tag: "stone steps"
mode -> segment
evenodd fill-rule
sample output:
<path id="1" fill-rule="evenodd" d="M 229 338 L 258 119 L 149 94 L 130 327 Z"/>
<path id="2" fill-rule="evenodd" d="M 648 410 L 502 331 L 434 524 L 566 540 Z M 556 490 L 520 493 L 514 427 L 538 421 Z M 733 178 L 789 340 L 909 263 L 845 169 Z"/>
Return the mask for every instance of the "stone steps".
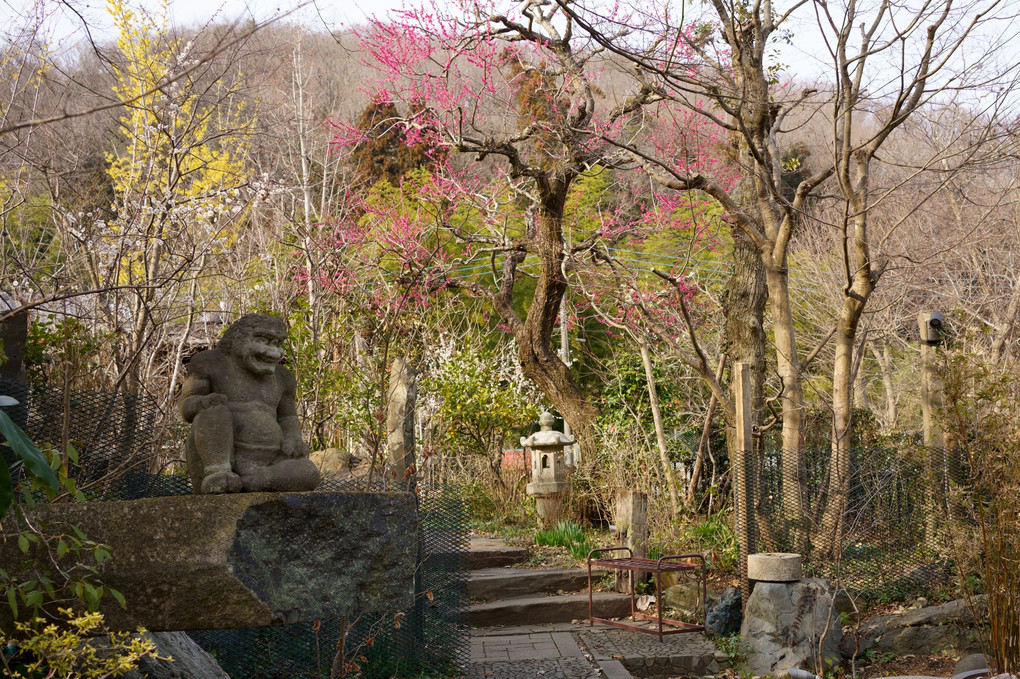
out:
<path id="1" fill-rule="evenodd" d="M 473 604 L 469 608 L 469 619 L 472 626 L 480 627 L 568 622 L 574 620 L 587 620 L 589 615 L 589 605 L 587 592 L 549 596 L 530 596 L 516 597 L 490 602 Z M 631 608 L 630 595 L 605 592 L 597 592 L 592 596 L 596 617 L 615 618 L 629 616 Z"/>
<path id="2" fill-rule="evenodd" d="M 484 601 L 542 594 L 553 594 L 559 592 L 578 592 L 587 590 L 588 576 L 588 569 L 562 569 L 485 568 L 470 572 L 469 593 L 472 599 Z M 608 572 L 604 569 L 592 569 L 593 582 L 597 582 Z"/>
<path id="3" fill-rule="evenodd" d="M 469 592 L 472 598 L 480 601 L 469 606 L 469 623 L 475 627 L 529 625 L 587 620 L 589 613 L 587 569 L 528 569 L 507 567 L 525 562 L 531 557 L 525 548 L 510 547 L 495 539 L 472 537 L 470 544 L 470 568 Z M 596 616 L 608 618 L 624 617 L 630 615 L 631 605 L 630 596 L 611 592 L 596 592 L 592 598 Z M 605 569 L 593 569 L 593 578 L 600 578 L 606 573 Z"/>
<path id="4" fill-rule="evenodd" d="M 528 550 L 524 548 L 509 546 L 496 539 L 479 537 L 471 537 L 469 548 L 469 567 L 472 571 L 491 568 L 509 566 L 527 562 L 530 557 Z"/>

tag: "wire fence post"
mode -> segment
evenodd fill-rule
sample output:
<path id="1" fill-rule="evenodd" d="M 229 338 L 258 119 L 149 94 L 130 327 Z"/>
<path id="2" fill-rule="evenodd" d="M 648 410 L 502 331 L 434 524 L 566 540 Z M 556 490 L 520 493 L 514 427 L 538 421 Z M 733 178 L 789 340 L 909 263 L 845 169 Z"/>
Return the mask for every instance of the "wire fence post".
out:
<path id="1" fill-rule="evenodd" d="M 734 465 L 734 483 L 735 531 L 737 535 L 739 548 L 739 573 L 742 602 L 746 606 L 750 593 L 750 585 L 747 569 L 748 555 L 755 550 L 752 505 L 752 496 L 749 471 L 753 456 L 753 425 L 752 368 L 750 364 L 738 361 L 733 367 L 733 388 L 736 410 L 736 447 Z"/>

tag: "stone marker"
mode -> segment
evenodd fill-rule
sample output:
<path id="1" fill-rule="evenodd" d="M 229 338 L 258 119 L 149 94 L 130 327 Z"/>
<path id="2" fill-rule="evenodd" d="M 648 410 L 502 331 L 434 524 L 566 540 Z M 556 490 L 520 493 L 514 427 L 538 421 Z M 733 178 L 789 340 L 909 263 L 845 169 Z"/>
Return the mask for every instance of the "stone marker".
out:
<path id="1" fill-rule="evenodd" d="M 413 603 L 419 522 L 414 495 L 408 493 L 311 493 L 286 494 L 260 493 L 169 497 L 113 502 L 40 505 L 29 515 L 52 529 L 61 524 L 75 525 L 93 540 L 110 546 L 113 557 L 102 565 L 101 581 L 124 594 L 128 609 L 123 610 L 109 597 L 102 609 L 111 630 L 180 631 L 261 626 L 375 613 L 388 614 L 409 610 Z M 0 567 L 9 568 L 25 559 L 15 540 L 0 541 Z M 9 608 L 0 606 L 0 626 L 9 626 Z"/>
<path id="2" fill-rule="evenodd" d="M 186 443 L 186 459 L 195 494 L 264 491 L 295 492 L 313 490 L 319 483 L 319 470 L 308 458 L 308 449 L 303 440 L 295 403 L 296 383 L 291 371 L 278 364 L 283 356 L 282 343 L 288 336 L 283 318 L 249 313 L 230 326 L 224 333 L 216 349 L 199 352 L 191 358 L 180 398 L 180 410 L 184 420 L 192 425 Z"/>
<path id="3" fill-rule="evenodd" d="M 646 492 L 620 488 L 616 492 L 614 512 L 615 530 L 614 537 L 618 546 L 630 548 L 635 558 L 646 558 L 648 542 L 647 515 L 648 500 Z M 633 589 L 634 583 L 647 581 L 647 573 L 622 569 L 616 571 L 615 590 L 622 593 L 630 593 Z M 626 552 L 611 552 L 603 555 L 612 558 L 626 557 Z"/>
<path id="4" fill-rule="evenodd" d="M 404 358 L 398 357 L 393 362 L 390 373 L 387 403 L 387 462 L 391 479 L 397 488 L 410 490 L 414 488 L 415 454 L 415 409 L 417 393 L 417 373 Z"/>

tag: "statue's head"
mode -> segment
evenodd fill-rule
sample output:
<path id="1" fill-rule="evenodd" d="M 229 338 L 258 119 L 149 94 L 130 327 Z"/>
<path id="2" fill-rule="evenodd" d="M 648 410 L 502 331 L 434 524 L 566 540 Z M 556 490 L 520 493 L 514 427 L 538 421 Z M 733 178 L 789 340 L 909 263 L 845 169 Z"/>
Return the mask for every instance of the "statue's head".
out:
<path id="1" fill-rule="evenodd" d="M 220 339 L 218 346 L 219 351 L 236 358 L 245 369 L 255 374 L 264 375 L 272 374 L 284 354 L 281 346 L 287 335 L 285 321 L 279 317 L 256 314 L 247 314 L 229 326 Z"/>

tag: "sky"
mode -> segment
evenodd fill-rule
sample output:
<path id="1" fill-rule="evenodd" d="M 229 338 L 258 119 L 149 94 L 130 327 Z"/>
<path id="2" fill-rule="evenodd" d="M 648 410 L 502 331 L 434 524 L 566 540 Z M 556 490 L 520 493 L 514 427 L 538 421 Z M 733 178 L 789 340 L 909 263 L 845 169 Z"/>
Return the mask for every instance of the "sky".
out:
<path id="1" fill-rule="evenodd" d="M 371 16 L 381 17 L 407 3 L 422 3 L 423 0 L 312 0 L 301 6 L 302 0 L 168 0 L 173 24 L 183 27 L 200 26 L 211 21 L 221 22 L 242 19 L 263 22 L 288 12 L 286 21 L 307 26 L 311 30 L 339 31 L 363 23 Z M 105 0 L 0 0 L 0 21 L 8 27 L 22 25 L 33 12 L 45 12 L 53 34 L 48 36 L 51 49 L 58 53 L 70 53 L 87 38 L 81 28 L 83 19 L 88 23 L 94 39 L 100 42 L 114 38 Z M 788 44 L 778 44 L 776 60 L 802 81 L 829 80 L 832 73 L 831 59 L 818 27 L 811 3 L 807 3 L 787 24 L 792 36 Z M 896 86 L 902 72 L 894 61 L 885 66 L 874 64 L 868 70 L 879 77 L 871 83 L 874 93 L 889 85 Z M 1003 44 L 1009 48 L 998 50 L 999 55 L 1011 55 L 1020 50 L 1019 28 L 1012 21 L 1012 38 Z M 143 6 L 157 12 L 162 0 L 126 0 L 131 7 Z M 902 20 L 910 16 L 911 6 L 924 0 L 904 0 L 898 10 Z M 1001 0 L 1003 12 L 1015 3 L 1011 0 Z M 779 12 L 789 1 L 779 0 Z M 838 13 L 840 0 L 833 4 Z M 1020 11 L 1015 7 L 1010 14 Z M 687 6 L 694 9 L 696 3 Z"/>
<path id="2" fill-rule="evenodd" d="M 202 25 L 211 21 L 231 21 L 237 19 L 252 19 L 261 22 L 289 12 L 288 20 L 315 28 L 327 27 L 334 30 L 365 22 L 366 18 L 401 6 L 404 0 L 320 0 L 302 5 L 300 0 L 169 0 L 172 24 L 184 27 Z M 94 37 L 100 40 L 114 36 L 104 0 L 0 0 L 0 19 L 8 26 L 22 24 L 34 13 L 45 12 L 52 34 L 48 36 L 60 51 L 69 51 L 86 38 L 81 29 L 83 19 L 87 22 Z M 157 0 L 130 0 L 128 5 L 158 11 L 161 3 Z"/>
<path id="3" fill-rule="evenodd" d="M 211 21 L 229 21 L 241 18 L 262 21 L 290 12 L 286 20 L 316 29 L 338 30 L 363 23 L 371 16 L 381 16 L 404 5 L 406 0 L 314 0 L 301 6 L 301 0 L 170 0 L 171 23 L 184 27 L 202 25 Z M 104 0 L 0 0 L 0 21 L 9 26 L 19 24 L 42 3 L 52 31 L 51 44 L 60 52 L 70 52 L 87 38 L 81 28 L 83 18 L 87 21 L 93 36 L 100 41 L 114 36 Z M 816 58 L 823 45 L 812 35 L 818 31 L 810 22 L 795 27 L 800 37 L 793 45 L 784 46 L 783 61 L 803 66 Z M 157 12 L 161 0 L 129 0 L 131 7 L 143 6 Z"/>

